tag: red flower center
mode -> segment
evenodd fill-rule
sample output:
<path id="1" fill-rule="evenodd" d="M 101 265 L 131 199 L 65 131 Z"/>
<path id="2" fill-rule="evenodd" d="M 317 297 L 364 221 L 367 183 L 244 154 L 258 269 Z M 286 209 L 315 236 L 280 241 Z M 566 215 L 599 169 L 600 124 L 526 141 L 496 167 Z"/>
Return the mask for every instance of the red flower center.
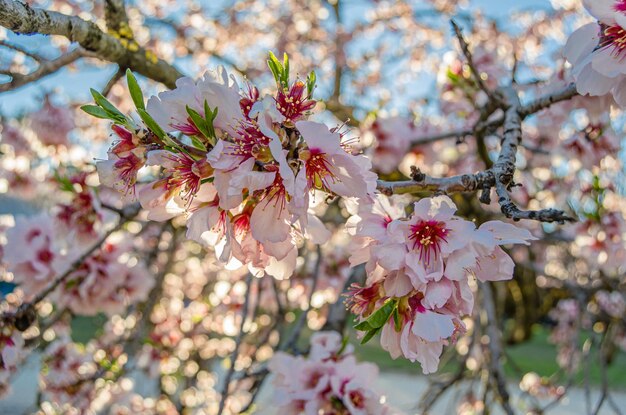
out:
<path id="1" fill-rule="evenodd" d="M 331 165 L 326 156 L 326 153 L 321 152 L 319 149 L 309 149 L 301 152 L 300 157 L 304 161 L 307 180 L 309 189 L 316 189 L 324 191 L 328 193 L 332 193 L 329 189 L 329 184 L 336 182 L 336 176 L 330 171 Z"/>
<path id="2" fill-rule="evenodd" d="M 612 54 L 614 58 L 621 60 L 626 56 L 626 31 L 620 25 L 613 26 L 601 25 L 600 41 L 599 42 L 598 49 L 605 48 L 612 48 Z M 619 7 L 623 7 L 626 11 L 626 1 Z"/>
<path id="3" fill-rule="evenodd" d="M 411 234 L 408 239 L 413 240 L 413 249 L 418 249 L 420 253 L 420 261 L 424 261 L 427 265 L 430 261 L 432 253 L 435 259 L 441 251 L 441 246 L 442 242 L 447 242 L 446 236 L 447 238 L 449 231 L 444 222 L 432 220 L 422 221 L 410 226 Z"/>
<path id="4" fill-rule="evenodd" d="M 618 0 L 614 5 L 614 10 L 618 12 L 626 13 L 626 0 Z"/>

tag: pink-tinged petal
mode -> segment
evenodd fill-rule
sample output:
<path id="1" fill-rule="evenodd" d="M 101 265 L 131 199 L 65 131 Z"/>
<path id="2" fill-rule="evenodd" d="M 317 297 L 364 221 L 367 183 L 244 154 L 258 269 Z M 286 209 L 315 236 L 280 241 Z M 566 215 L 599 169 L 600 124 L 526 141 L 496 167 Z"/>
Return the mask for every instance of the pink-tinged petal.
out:
<path id="1" fill-rule="evenodd" d="M 444 274 L 447 279 L 455 281 L 461 281 L 467 278 L 468 271 L 474 267 L 476 263 L 476 253 L 471 249 L 462 250 L 456 251 L 449 256 L 446 261 L 445 270 Z"/>
<path id="2" fill-rule="evenodd" d="M 284 188 L 288 195 L 295 197 L 300 197 L 295 192 L 295 176 L 287 161 L 286 156 L 279 138 L 276 136 L 270 140 L 269 147 L 272 155 L 279 165 L 279 173 L 281 177 Z"/>
<path id="3" fill-rule="evenodd" d="M 443 349 L 443 342 L 428 342 L 430 343 L 423 344 L 417 357 L 417 359 L 421 365 L 424 374 L 435 373 L 438 369 L 438 367 Z"/>
<path id="4" fill-rule="evenodd" d="M 247 189 L 249 193 L 269 187 L 274 182 L 276 174 L 275 172 L 261 172 L 252 170 L 254 163 L 254 159 L 251 158 L 242 164 L 240 169 L 238 169 L 233 173 L 228 192 L 229 196 L 239 195 L 245 189 Z"/>
<path id="5" fill-rule="evenodd" d="M 621 77 L 621 79 L 617 85 L 613 90 L 613 96 L 617 105 L 618 105 L 622 108 L 626 108 L 626 77 Z"/>
<path id="6" fill-rule="evenodd" d="M 148 211 L 148 219 L 158 221 L 164 221 L 184 213 L 185 202 L 179 203 L 173 198 L 171 193 L 162 185 L 157 182 L 140 185 L 137 188 L 137 197 L 142 207 Z"/>
<path id="7" fill-rule="evenodd" d="M 326 154 L 335 154 L 345 152 L 340 145 L 340 135 L 337 133 L 332 133 L 325 124 L 323 124 L 311 121 L 296 121 L 296 127 L 301 134 L 310 149 L 317 149 Z"/>
<path id="8" fill-rule="evenodd" d="M 263 246 L 264 252 L 268 255 L 273 257 L 277 260 L 281 260 L 291 254 L 294 248 L 294 242 L 289 238 L 282 242 L 275 243 L 264 241 Z"/>
<path id="9" fill-rule="evenodd" d="M 591 63 L 588 64 L 584 65 L 578 74 L 576 81 L 577 91 L 582 95 L 588 94 L 592 96 L 601 96 L 607 94 L 615 84 L 615 79 L 602 75 L 595 70 L 593 68 Z"/>
<path id="10" fill-rule="evenodd" d="M 322 221 L 315 215 L 307 213 L 307 225 L 303 228 L 303 233 L 306 238 L 311 240 L 315 244 L 324 244 L 329 240 L 332 235 L 330 231 L 326 227 Z"/>
<path id="11" fill-rule="evenodd" d="M 217 190 L 213 184 L 209 183 L 205 183 L 200 186 L 198 191 L 195 196 L 192 205 L 196 205 L 203 202 L 210 202 L 214 201 L 217 196 Z"/>
<path id="12" fill-rule="evenodd" d="M 439 281 L 443 275 L 444 265 L 441 256 L 435 259 L 431 259 L 429 263 L 427 264 L 420 260 L 418 252 L 410 252 L 406 257 L 407 273 L 415 285 L 420 283 L 426 283 L 430 281 Z"/>
<path id="13" fill-rule="evenodd" d="M 388 270 L 397 270 L 401 268 L 404 264 L 404 259 L 406 254 L 406 250 L 402 244 L 390 244 L 386 245 L 375 246 L 373 249 L 375 257 L 380 265 L 384 268 Z"/>
<path id="14" fill-rule="evenodd" d="M 457 210 L 456 206 L 452 200 L 447 196 L 443 195 L 441 196 L 437 196 L 431 199 L 431 214 L 434 220 L 445 221 L 452 217 Z"/>
<path id="15" fill-rule="evenodd" d="M 489 221 L 482 224 L 479 228 L 479 230 L 486 230 L 490 232 L 498 245 L 517 244 L 522 244 L 529 245 L 531 240 L 537 240 L 537 238 L 532 235 L 529 230 L 518 227 L 512 224 L 499 221 Z"/>
<path id="16" fill-rule="evenodd" d="M 297 255 L 297 250 L 294 245 L 293 247 L 286 256 L 282 260 L 278 260 L 273 257 L 270 258 L 269 263 L 264 269 L 267 274 L 279 280 L 287 279 L 291 277 L 296 267 Z"/>
<path id="17" fill-rule="evenodd" d="M 592 16 L 606 24 L 614 24 L 614 15 L 617 13 L 614 7 L 615 3 L 615 0 L 583 0 L 583 5 L 589 12 Z"/>
<path id="18" fill-rule="evenodd" d="M 450 298 L 453 292 L 453 286 L 450 280 L 444 278 L 438 282 L 432 281 L 427 284 L 422 302 L 425 307 L 433 309 L 443 307 Z"/>
<path id="19" fill-rule="evenodd" d="M 598 45 L 599 39 L 600 26 L 596 23 L 590 23 L 581 27 L 572 33 L 563 49 L 563 56 L 571 63 L 575 65 L 584 58 L 590 55 Z"/>
<path id="20" fill-rule="evenodd" d="M 210 109 L 219 108 L 216 118 L 214 121 L 214 126 L 227 132 L 231 135 L 235 135 L 237 127 L 245 118 L 241 109 L 240 102 L 239 87 L 233 76 L 229 76 L 224 67 L 220 66 L 217 71 L 211 72 L 207 72 L 202 79 L 198 81 L 198 88 L 200 92 L 198 103 L 201 107 L 203 112 L 205 99 Z"/>
<path id="21" fill-rule="evenodd" d="M 512 259 L 501 249 L 501 248 L 496 247 L 490 256 L 481 256 L 478 260 L 478 264 L 475 270 L 476 277 L 481 281 L 499 281 L 512 279 L 515 265 Z"/>
<path id="22" fill-rule="evenodd" d="M 385 350 L 390 353 L 391 358 L 395 360 L 402 355 L 402 350 L 400 344 L 400 340 L 401 334 L 395 331 L 393 322 L 384 325 L 382 329 L 380 339 L 381 343 L 381 347 Z"/>
<path id="23" fill-rule="evenodd" d="M 474 233 L 475 227 L 474 223 L 464 220 L 450 220 L 445 223 L 445 226 L 448 231 L 446 237 L 445 242 L 441 244 L 441 252 L 444 256 L 457 250 L 459 250 L 467 246 L 471 241 L 471 239 Z"/>
<path id="24" fill-rule="evenodd" d="M 252 232 L 252 236 L 258 241 L 262 242 L 267 241 L 276 243 L 284 241 L 289 237 L 291 228 L 287 222 L 288 216 L 287 210 L 282 207 L 280 203 L 276 203 L 271 200 L 269 202 L 261 201 L 254 209 L 251 215 L 250 222 L 250 227 Z"/>
<path id="25" fill-rule="evenodd" d="M 413 286 L 410 279 L 408 277 L 403 271 L 394 271 L 388 275 L 385 279 L 384 283 L 385 295 L 392 297 L 402 297 L 408 294 L 413 290 Z"/>
<path id="26" fill-rule="evenodd" d="M 622 58 L 615 55 L 613 48 L 609 46 L 595 52 L 591 65 L 594 70 L 598 73 L 609 78 L 615 78 L 626 73 L 626 64 Z"/>
<path id="27" fill-rule="evenodd" d="M 233 145 L 222 140 L 218 140 L 215 146 L 207 155 L 207 160 L 214 169 L 225 170 L 230 170 L 235 168 L 243 162 L 243 157 L 234 155 L 235 149 Z"/>
<path id="28" fill-rule="evenodd" d="M 163 167 L 167 169 L 171 169 L 175 167 L 176 163 L 172 157 L 173 153 L 169 151 L 165 150 L 154 150 L 148 152 L 145 164 L 149 166 L 159 166 Z"/>
<path id="29" fill-rule="evenodd" d="M 451 316 L 437 313 L 428 310 L 423 313 L 416 313 L 412 329 L 413 334 L 429 342 L 435 342 L 449 338 L 453 333 L 455 327 Z"/>

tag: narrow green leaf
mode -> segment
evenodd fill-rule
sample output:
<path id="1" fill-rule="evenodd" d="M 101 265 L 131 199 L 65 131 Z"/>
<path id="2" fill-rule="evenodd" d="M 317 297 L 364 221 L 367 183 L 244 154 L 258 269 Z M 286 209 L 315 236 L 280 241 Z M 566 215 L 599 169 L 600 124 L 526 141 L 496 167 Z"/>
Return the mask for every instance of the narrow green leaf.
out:
<path id="1" fill-rule="evenodd" d="M 400 318 L 398 309 L 399 308 L 395 307 L 393 312 L 394 326 L 396 332 L 401 332 L 402 330 L 402 322 Z"/>
<path id="2" fill-rule="evenodd" d="M 275 80 L 279 85 L 281 81 L 281 73 L 276 65 L 273 61 L 269 60 L 268 59 L 267 63 L 274 77 Z"/>
<path id="3" fill-rule="evenodd" d="M 392 300 L 388 300 L 382 307 L 377 310 L 366 320 L 372 328 L 380 328 L 388 321 L 392 314 L 397 302 Z"/>
<path id="4" fill-rule="evenodd" d="M 281 63 L 273 53 L 274 52 L 269 51 L 269 59 L 276 67 L 281 69 L 281 73 L 282 71 L 282 65 Z"/>
<path id="5" fill-rule="evenodd" d="M 289 79 L 289 71 L 290 73 L 289 66 L 289 61 L 287 53 L 284 53 L 283 58 L 283 71 L 282 75 L 283 77 L 283 83 L 284 87 L 288 87 Z"/>
<path id="6" fill-rule="evenodd" d="M 315 87 L 316 81 L 316 75 L 314 71 L 311 71 L 307 78 L 307 92 L 309 97 L 311 96 Z"/>
<path id="7" fill-rule="evenodd" d="M 369 321 L 363 321 L 354 326 L 354 329 L 358 331 L 369 331 L 373 329 L 373 327 L 367 322 Z"/>
<path id="8" fill-rule="evenodd" d="M 201 150 L 206 151 L 207 151 L 207 149 L 203 142 L 197 138 L 198 137 L 190 137 L 193 146 Z"/>
<path id="9" fill-rule="evenodd" d="M 363 337 L 361 341 L 361 345 L 363 345 L 370 341 L 381 329 L 382 328 L 375 328 L 370 331 Z"/>
<path id="10" fill-rule="evenodd" d="M 202 134 L 207 138 L 210 134 L 208 130 L 206 120 L 196 111 L 188 106 L 186 106 L 187 113 L 188 113 L 194 124 Z"/>
<path id="11" fill-rule="evenodd" d="M 125 120 L 125 116 L 112 104 L 101 94 L 97 91 L 91 87 L 90 91 L 97 105 L 104 109 L 107 112 L 116 119 L 120 119 Z"/>
<path id="12" fill-rule="evenodd" d="M 131 97 L 137 109 L 145 110 L 145 106 L 142 92 L 134 75 L 130 69 L 127 69 L 126 73 L 127 81 L 128 86 Z"/>
<path id="13" fill-rule="evenodd" d="M 110 116 L 110 114 L 100 107 L 95 105 L 84 105 L 80 107 L 81 109 L 82 110 L 88 114 L 98 118 L 105 119 L 115 119 Z"/>
<path id="14" fill-rule="evenodd" d="M 159 126 L 156 122 L 145 110 L 141 109 L 137 109 L 140 116 L 143 121 L 150 130 L 161 139 L 167 142 L 170 141 L 163 129 Z"/>

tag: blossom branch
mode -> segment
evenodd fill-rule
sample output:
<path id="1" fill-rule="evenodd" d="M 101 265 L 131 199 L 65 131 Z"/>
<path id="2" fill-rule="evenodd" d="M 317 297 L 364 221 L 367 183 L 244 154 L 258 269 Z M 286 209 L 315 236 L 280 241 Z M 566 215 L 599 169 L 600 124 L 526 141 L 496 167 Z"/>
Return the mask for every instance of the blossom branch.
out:
<path id="1" fill-rule="evenodd" d="M 11 49 L 24 55 L 27 56 L 36 61 L 41 61 L 45 58 L 37 54 L 33 53 L 22 47 L 21 46 L 10 43 L 3 40 L 0 40 L 0 46 L 10 49 Z"/>
<path id="2" fill-rule="evenodd" d="M 433 178 L 421 172 L 419 168 L 413 167 L 410 181 L 378 181 L 378 190 L 387 195 L 426 192 L 437 194 L 444 194 L 458 192 L 471 192 L 482 190 L 480 201 L 486 204 L 491 203 L 490 189 L 495 187 L 502 213 L 508 218 L 517 221 L 522 219 L 535 220 L 542 222 L 556 222 L 561 223 L 575 221 L 575 219 L 556 209 L 531 210 L 527 211 L 520 209 L 511 199 L 509 191 L 513 184 L 516 156 L 518 148 L 522 143 L 522 122 L 525 117 L 535 113 L 557 102 L 572 98 L 577 93 L 571 85 L 566 88 L 553 94 L 541 97 L 525 106 L 521 105 L 517 94 L 512 85 L 504 89 L 502 94 L 506 99 L 505 115 L 494 120 L 477 123 L 471 133 L 476 136 L 479 131 L 482 135 L 485 127 L 502 125 L 504 130 L 500 153 L 493 166 L 483 171 L 473 174 L 466 174 L 443 178 Z M 449 133 L 431 137 L 432 141 L 439 139 L 469 135 L 470 130 Z"/>
<path id="3" fill-rule="evenodd" d="M 571 83 L 566 87 L 561 90 L 543 96 L 536 99 L 530 103 L 520 108 L 518 112 L 522 119 L 526 118 L 528 116 L 547 108 L 556 103 L 568 100 L 578 95 L 575 83 Z"/>
<path id="4" fill-rule="evenodd" d="M 515 171 L 515 165 L 517 150 L 522 140 L 522 116 L 520 112 L 520 105 L 519 98 L 513 87 L 504 88 L 504 93 L 510 106 L 505 112 L 504 131 L 500 154 L 493 167 L 494 176 L 496 180 L 495 187 L 502 213 L 508 218 L 517 221 L 524 219 L 537 220 L 543 222 L 553 222 L 564 223 L 567 221 L 575 221 L 575 219 L 567 215 L 562 211 L 555 209 L 545 209 L 537 211 L 525 211 L 518 208 L 511 198 L 508 190 L 513 183 L 513 178 Z"/>
<path id="5" fill-rule="evenodd" d="M 8 29 L 20 34 L 43 34 L 64 36 L 70 40 L 77 42 L 85 49 L 94 53 L 102 60 L 118 63 L 122 67 L 126 67 L 154 80 L 162 83 L 171 88 L 175 87 L 175 81 L 182 75 L 176 68 L 162 60 L 158 59 L 149 52 L 139 46 L 135 51 L 125 47 L 121 41 L 114 36 L 104 33 L 95 23 L 84 20 L 76 16 L 70 16 L 60 13 L 39 8 L 32 7 L 28 4 L 12 0 L 0 0 L 0 24 Z"/>
<path id="6" fill-rule="evenodd" d="M 15 327 L 22 332 L 32 325 L 36 318 L 35 306 L 45 299 L 51 293 L 68 277 L 74 272 L 83 264 L 85 260 L 105 243 L 109 236 L 118 231 L 129 221 L 133 219 L 140 211 L 140 206 L 137 204 L 127 206 L 123 211 L 118 223 L 114 227 L 107 231 L 86 251 L 75 260 L 68 269 L 54 280 L 47 288 L 42 291 L 30 301 L 22 304 L 15 313 L 5 313 L 1 319 L 6 322 L 10 322 Z"/>
<path id="7" fill-rule="evenodd" d="M 466 59 L 471 73 L 474 80 L 479 88 L 489 97 L 490 101 L 495 102 L 499 102 L 499 100 L 492 90 L 489 89 L 481 76 L 480 71 L 476 68 L 471 51 L 469 50 L 469 46 L 463 35 L 461 30 L 454 20 L 450 21 L 461 48 L 462 52 Z"/>

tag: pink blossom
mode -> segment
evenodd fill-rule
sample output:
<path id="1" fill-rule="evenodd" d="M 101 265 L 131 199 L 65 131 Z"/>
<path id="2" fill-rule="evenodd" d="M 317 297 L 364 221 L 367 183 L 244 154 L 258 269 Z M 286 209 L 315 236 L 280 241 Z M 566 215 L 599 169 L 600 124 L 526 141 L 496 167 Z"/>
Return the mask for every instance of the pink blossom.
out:
<path id="1" fill-rule="evenodd" d="M 570 37 L 564 49 L 564 55 L 573 66 L 573 74 L 579 94 L 599 96 L 611 93 L 620 107 L 626 106 L 626 65 L 622 62 L 625 54 L 626 24 L 626 10 L 620 7 L 621 2 L 614 0 L 585 0 L 584 4 L 587 9 L 598 21 L 597 23 L 589 23 L 576 30 Z"/>
<path id="2" fill-rule="evenodd" d="M 16 216 L 15 227 L 9 229 L 6 234 L 8 242 L 4 249 L 4 260 L 7 264 L 8 270 L 13 273 L 15 282 L 20 285 L 25 294 L 26 298 L 31 298 L 50 284 L 55 274 L 55 268 L 59 260 L 60 256 L 55 240 L 55 233 L 53 227 L 53 218 L 43 213 L 33 217 Z"/>
<path id="3" fill-rule="evenodd" d="M 48 96 L 46 96 L 42 108 L 31 116 L 31 126 L 33 130 L 37 135 L 38 139 L 45 145 L 59 146 L 69 144 L 68 135 L 75 127 L 72 110 L 59 106 L 53 105 Z"/>

